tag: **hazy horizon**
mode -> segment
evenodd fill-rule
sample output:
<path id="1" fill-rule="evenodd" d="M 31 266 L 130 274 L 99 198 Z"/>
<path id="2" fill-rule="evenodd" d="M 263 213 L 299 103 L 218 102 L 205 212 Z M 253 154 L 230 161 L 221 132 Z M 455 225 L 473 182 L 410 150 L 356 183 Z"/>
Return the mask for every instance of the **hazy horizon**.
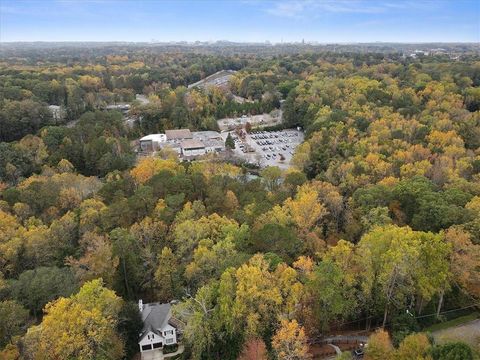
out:
<path id="1" fill-rule="evenodd" d="M 262 42 L 248 41 L 232 41 L 228 39 L 220 39 L 216 40 L 206 41 L 198 40 L 190 41 L 176 40 L 154 41 L 135 41 L 117 40 L 105 41 L 83 40 L 47 41 L 49 40 L 23 41 L 1 41 L 1 43 L 8 44 L 79 44 L 85 43 L 100 44 L 180 44 L 213 44 L 225 42 L 234 44 L 271 45 L 294 44 L 301 44 L 302 40 L 296 41 L 271 42 L 267 40 Z M 422 42 L 392 41 L 351 42 L 329 42 L 307 41 L 303 41 L 307 45 L 357 45 L 366 44 L 370 45 L 379 44 L 417 45 L 428 44 L 478 44 L 478 41 L 426 41 Z"/>
<path id="2" fill-rule="evenodd" d="M 480 6 L 478 1 L 465 0 L 423 1 L 310 0 L 270 1 L 245 0 L 241 1 L 181 1 L 55 0 L 21 1 L 3 0 L 0 6 L 0 41 L 5 42 L 161 42 L 206 42 L 227 41 L 241 43 L 270 43 L 315 42 L 322 44 L 340 43 L 344 44 L 361 43 L 475 43 L 480 41 Z"/>

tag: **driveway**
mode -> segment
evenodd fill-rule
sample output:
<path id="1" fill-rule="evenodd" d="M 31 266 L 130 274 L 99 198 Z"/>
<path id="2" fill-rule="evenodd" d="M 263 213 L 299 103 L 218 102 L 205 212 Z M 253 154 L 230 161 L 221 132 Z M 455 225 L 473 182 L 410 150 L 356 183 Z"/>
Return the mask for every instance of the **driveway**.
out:
<path id="1" fill-rule="evenodd" d="M 144 360 L 162 360 L 164 359 L 163 352 L 161 349 L 154 349 L 156 350 L 146 351 L 141 353 L 141 359 Z"/>
<path id="2" fill-rule="evenodd" d="M 144 360 L 162 360 L 170 358 L 182 353 L 183 353 L 184 349 L 184 345 L 180 344 L 176 352 L 165 354 L 162 353 L 164 352 L 160 349 L 153 350 L 144 352 L 141 353 L 141 359 Z"/>

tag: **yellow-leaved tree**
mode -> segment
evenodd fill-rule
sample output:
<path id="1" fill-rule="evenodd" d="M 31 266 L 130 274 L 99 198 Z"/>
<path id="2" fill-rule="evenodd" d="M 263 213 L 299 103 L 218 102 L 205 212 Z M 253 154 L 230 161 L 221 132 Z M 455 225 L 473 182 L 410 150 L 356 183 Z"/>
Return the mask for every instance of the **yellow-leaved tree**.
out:
<path id="1" fill-rule="evenodd" d="M 176 160 L 165 160 L 158 158 L 149 157 L 143 159 L 138 163 L 136 167 L 132 169 L 130 173 L 135 179 L 139 183 L 143 184 L 146 182 L 156 174 L 164 170 L 169 171 L 175 174 L 184 172 L 184 168 Z"/>
<path id="2" fill-rule="evenodd" d="M 25 340 L 28 352 L 32 354 L 34 359 L 75 359 L 79 360 L 96 359 L 121 359 L 123 355 L 123 343 L 116 331 L 116 326 L 118 322 L 118 315 L 122 305 L 122 300 L 111 290 L 104 287 L 101 279 L 97 279 L 84 284 L 78 293 L 68 298 L 60 298 L 46 305 L 44 318 L 40 325 L 32 327 L 28 330 Z"/>
<path id="3" fill-rule="evenodd" d="M 302 360 L 311 359 L 311 355 L 308 351 L 307 337 L 306 337 L 304 329 L 298 324 L 296 320 L 289 321 L 287 320 L 282 320 L 280 327 L 273 337 L 272 340 L 272 346 L 276 353 L 279 360 Z"/>

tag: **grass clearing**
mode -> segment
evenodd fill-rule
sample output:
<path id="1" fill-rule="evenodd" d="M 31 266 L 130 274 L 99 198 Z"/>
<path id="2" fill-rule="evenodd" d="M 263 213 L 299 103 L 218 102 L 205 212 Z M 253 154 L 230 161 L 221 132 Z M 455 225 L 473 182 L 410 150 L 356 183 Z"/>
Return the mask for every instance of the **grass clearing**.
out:
<path id="1" fill-rule="evenodd" d="M 480 318 L 480 312 L 473 312 L 471 314 L 459 317 L 455 319 L 435 324 L 425 329 L 425 331 L 432 332 L 433 332 L 446 329 L 460 325 L 474 320 Z"/>

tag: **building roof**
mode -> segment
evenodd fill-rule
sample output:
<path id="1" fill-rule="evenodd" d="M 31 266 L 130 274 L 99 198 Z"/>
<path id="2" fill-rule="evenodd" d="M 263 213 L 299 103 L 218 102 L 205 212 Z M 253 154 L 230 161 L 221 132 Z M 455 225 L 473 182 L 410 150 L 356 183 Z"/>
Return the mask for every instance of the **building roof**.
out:
<path id="1" fill-rule="evenodd" d="M 205 148 L 205 145 L 200 141 L 195 139 L 187 140 L 182 141 L 181 145 L 182 149 L 192 149 Z"/>
<path id="2" fill-rule="evenodd" d="M 192 133 L 193 138 L 204 139 L 222 139 L 221 135 L 219 132 L 213 131 L 198 131 Z"/>
<path id="3" fill-rule="evenodd" d="M 145 136 L 140 139 L 140 141 L 151 141 L 162 142 L 166 140 L 166 136 L 167 135 L 159 133 L 161 134 L 150 134 Z"/>
<path id="4" fill-rule="evenodd" d="M 210 140 L 206 140 L 203 142 L 205 145 L 205 147 L 208 147 L 223 148 L 221 149 L 225 148 L 225 144 L 223 140 L 213 139 L 208 139 Z"/>
<path id="5" fill-rule="evenodd" d="M 159 144 L 161 148 L 165 148 L 168 147 L 174 149 L 176 149 L 181 148 L 181 144 L 174 142 L 164 142 L 160 144 Z"/>
<path id="6" fill-rule="evenodd" d="M 141 313 L 143 324 L 143 328 L 141 333 L 140 340 L 150 331 L 158 333 L 157 329 L 161 329 L 168 324 L 171 317 L 171 304 L 169 303 L 162 304 L 158 303 L 149 303 L 143 305 L 143 309 Z"/>
<path id="7" fill-rule="evenodd" d="M 179 139 L 191 139 L 192 137 L 192 135 L 189 129 L 180 129 L 176 130 L 166 130 L 165 133 L 167 137 L 168 140 Z"/>

